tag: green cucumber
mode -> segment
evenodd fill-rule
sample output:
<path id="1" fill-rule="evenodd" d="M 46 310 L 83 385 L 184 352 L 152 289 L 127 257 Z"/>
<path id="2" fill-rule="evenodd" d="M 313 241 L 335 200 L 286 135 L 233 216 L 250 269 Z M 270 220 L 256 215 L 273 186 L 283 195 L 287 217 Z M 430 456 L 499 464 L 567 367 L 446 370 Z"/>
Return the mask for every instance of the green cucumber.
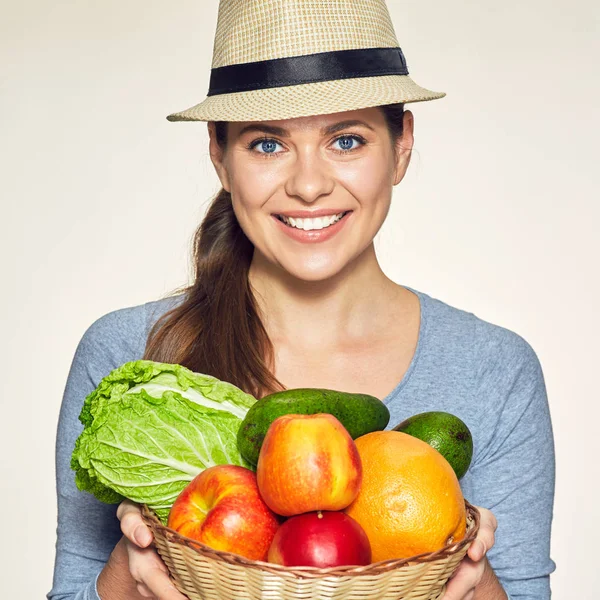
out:
<path id="1" fill-rule="evenodd" d="M 371 395 L 349 393 L 332 390 L 311 388 L 288 389 L 268 395 L 257 401 L 249 410 L 239 429 L 237 439 L 238 449 L 244 458 L 253 464 L 257 464 L 263 441 L 269 427 L 276 418 L 288 414 L 301 414 L 306 415 L 322 413 L 332 414 L 338 419 L 354 439 L 371 432 L 385 429 L 390 419 L 389 410 L 380 400 Z"/>

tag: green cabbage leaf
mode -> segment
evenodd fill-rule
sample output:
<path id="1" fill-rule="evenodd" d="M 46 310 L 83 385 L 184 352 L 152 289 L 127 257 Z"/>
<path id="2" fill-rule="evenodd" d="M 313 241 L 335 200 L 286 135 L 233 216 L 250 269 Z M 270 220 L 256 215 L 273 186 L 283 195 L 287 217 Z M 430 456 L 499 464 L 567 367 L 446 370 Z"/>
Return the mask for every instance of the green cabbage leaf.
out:
<path id="1" fill-rule="evenodd" d="M 239 453 L 236 443 L 238 429 L 249 408 L 256 402 L 255 398 L 233 385 L 211 376 L 195 373 L 182 366 L 143 360 L 126 363 L 110 373 L 86 399 L 79 418 L 85 427 L 77 440 L 71 459 L 71 468 L 77 472 L 75 478 L 78 489 L 92 493 L 102 502 L 117 503 L 125 498 L 149 505 L 164 523 L 175 498 L 195 476 L 208 467 L 220 464 L 233 464 L 253 468 Z"/>

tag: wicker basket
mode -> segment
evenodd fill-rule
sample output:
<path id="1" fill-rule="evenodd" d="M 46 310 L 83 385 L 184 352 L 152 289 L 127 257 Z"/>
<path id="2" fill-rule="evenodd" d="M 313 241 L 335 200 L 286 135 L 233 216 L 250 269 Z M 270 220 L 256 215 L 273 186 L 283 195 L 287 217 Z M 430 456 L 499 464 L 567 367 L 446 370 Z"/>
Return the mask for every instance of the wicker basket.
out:
<path id="1" fill-rule="evenodd" d="M 323 569 L 311 567 L 284 567 L 264 562 L 248 560 L 240 556 L 215 550 L 184 536 L 161 524 L 153 512 L 144 505 L 142 512 L 145 521 L 152 530 L 158 552 L 168 567 L 175 586 L 192 600 L 298 600 L 319 599 L 369 600 L 383 599 L 406 600 L 436 600 L 443 595 L 445 584 L 467 552 L 479 529 L 479 511 L 467 502 L 467 535 L 462 541 L 439 551 L 410 558 L 389 560 L 358 567 L 339 567 Z"/>

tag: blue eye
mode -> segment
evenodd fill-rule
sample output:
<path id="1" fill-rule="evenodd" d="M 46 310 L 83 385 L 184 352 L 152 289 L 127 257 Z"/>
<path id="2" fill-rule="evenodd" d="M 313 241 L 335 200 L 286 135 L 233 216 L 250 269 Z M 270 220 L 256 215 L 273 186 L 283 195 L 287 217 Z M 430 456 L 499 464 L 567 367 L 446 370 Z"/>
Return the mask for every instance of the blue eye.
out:
<path id="1" fill-rule="evenodd" d="M 338 149 L 339 147 L 338 153 L 341 149 L 342 153 L 357 149 L 357 148 L 365 143 L 365 140 L 357 135 L 343 135 L 335 140 L 334 139 L 334 144 L 339 144 Z"/>
<path id="2" fill-rule="evenodd" d="M 343 136 L 336 139 L 334 143 L 340 143 L 339 149 L 346 151 L 352 150 L 356 148 L 352 143 L 361 141 L 355 136 Z"/>
<path id="3" fill-rule="evenodd" d="M 262 140 L 258 140 L 252 143 L 251 148 L 256 149 L 260 153 L 269 154 L 273 154 L 275 150 L 276 146 L 281 145 L 274 140 L 270 139 L 264 139 Z"/>

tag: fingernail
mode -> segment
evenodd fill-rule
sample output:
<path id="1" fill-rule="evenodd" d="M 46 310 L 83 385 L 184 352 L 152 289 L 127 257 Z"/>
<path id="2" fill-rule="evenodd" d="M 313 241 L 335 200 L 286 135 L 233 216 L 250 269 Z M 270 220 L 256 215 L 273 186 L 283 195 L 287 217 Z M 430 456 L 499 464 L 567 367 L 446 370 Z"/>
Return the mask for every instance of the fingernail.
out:
<path id="1" fill-rule="evenodd" d="M 480 552 L 481 557 L 482 559 L 485 555 L 487 551 L 487 549 L 484 542 L 481 540 L 479 540 Z"/>
<path id="2" fill-rule="evenodd" d="M 144 547 L 148 545 L 152 540 L 151 534 L 148 530 L 145 525 L 139 525 L 134 531 L 134 538 L 136 542 L 139 546 Z"/>

